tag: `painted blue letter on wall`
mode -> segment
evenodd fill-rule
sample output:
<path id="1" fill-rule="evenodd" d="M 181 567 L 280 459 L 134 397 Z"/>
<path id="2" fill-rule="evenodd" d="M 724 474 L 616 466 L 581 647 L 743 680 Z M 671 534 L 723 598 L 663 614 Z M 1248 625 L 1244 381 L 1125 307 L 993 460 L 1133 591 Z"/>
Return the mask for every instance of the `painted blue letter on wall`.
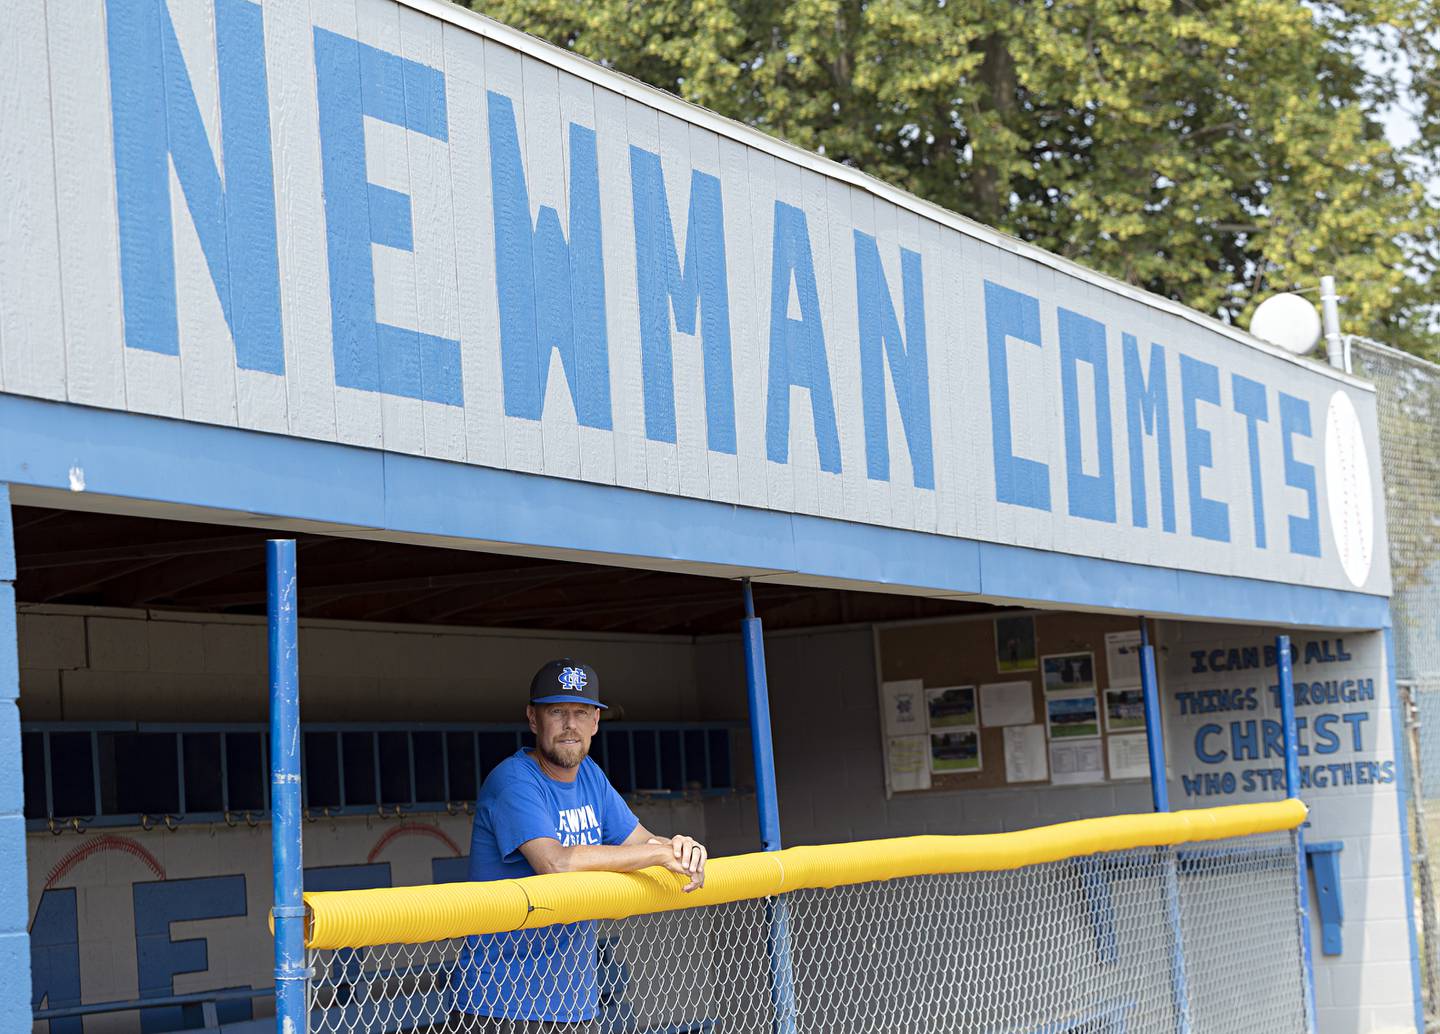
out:
<path id="1" fill-rule="evenodd" d="M 31 1004 L 34 1010 L 43 1006 L 53 1009 L 80 1005 L 82 995 L 78 935 L 77 896 L 75 888 L 43 890 L 30 930 L 32 986 Z M 74 1017 L 49 1021 L 51 1034 L 83 1034 L 82 1018 Z"/>
<path id="2" fill-rule="evenodd" d="M 692 173 L 684 266 L 679 263 L 660 158 L 655 154 L 631 145 L 630 149 L 646 436 L 655 441 L 676 443 L 671 311 L 673 306 L 675 328 L 682 333 L 695 335 L 698 307 L 706 404 L 707 447 L 714 452 L 736 453 L 727 268 L 720 180 L 696 169 Z"/>
<path id="3" fill-rule="evenodd" d="M 1046 463 L 1015 456 L 1013 451 L 1007 337 L 1041 347 L 1039 302 L 1034 297 L 985 281 L 985 296 L 993 449 L 997 500 L 1047 511 L 1050 507 L 1049 471 Z"/>
<path id="4" fill-rule="evenodd" d="M 821 470 L 834 473 L 841 472 L 841 457 L 807 221 L 803 210 L 776 200 L 772 252 L 772 302 L 766 424 L 767 456 L 772 462 L 788 463 L 790 417 L 789 406 L 791 385 L 808 389 Z M 795 320 L 788 315 L 792 279 L 799 304 L 800 318 Z"/>
<path id="5" fill-rule="evenodd" d="M 1104 324 L 1061 307 L 1058 312 L 1063 410 L 1069 511 L 1071 515 L 1115 523 L 1115 487 L 1106 332 Z M 1083 463 L 1077 363 L 1087 362 L 1093 370 L 1094 407 L 1098 470 L 1093 476 L 1084 472 Z"/>
<path id="6" fill-rule="evenodd" d="M 141 999 L 174 995 L 173 978 L 177 974 L 203 972 L 209 969 L 208 947 L 205 938 L 192 938 L 176 941 L 171 939 L 170 925 L 175 922 L 245 916 L 247 911 L 245 878 L 241 875 L 136 883 L 133 887 L 138 984 Z M 146 1034 L 183 1029 L 189 1027 L 181 1007 L 146 1010 L 142 1015 L 141 1028 Z M 249 1018 L 249 1004 L 242 1002 L 244 1016 L 222 1015 L 221 1020 Z"/>
<path id="7" fill-rule="evenodd" d="M 283 374 L 284 366 L 268 97 L 261 8 L 245 0 L 215 0 L 215 20 L 223 173 L 210 144 L 165 0 L 110 0 L 106 9 L 126 346 L 171 355 L 180 354 L 170 184 L 172 162 L 225 318 L 230 328 L 240 368 Z"/>
<path id="8" fill-rule="evenodd" d="M 1279 403 L 1285 479 L 1287 485 L 1304 491 L 1308 501 L 1308 512 L 1306 516 L 1289 515 L 1289 548 L 1292 553 L 1317 557 L 1321 556 L 1315 470 L 1313 465 L 1296 460 L 1293 447 L 1292 436 L 1312 437 L 1309 402 L 1282 392 L 1279 396 Z"/>
<path id="9" fill-rule="evenodd" d="M 1122 339 L 1129 450 L 1132 515 L 1134 527 L 1148 527 L 1148 512 L 1143 435 L 1154 436 L 1157 442 L 1158 476 L 1163 530 L 1172 533 L 1176 530 L 1173 478 L 1173 469 L 1165 353 L 1162 345 L 1151 342 L 1147 373 L 1142 370 L 1137 340 L 1133 335 L 1123 334 Z"/>
<path id="10" fill-rule="evenodd" d="M 364 119 L 368 117 L 443 141 L 448 139 L 444 78 L 439 71 L 317 27 L 315 47 L 336 382 L 339 386 L 459 406 L 463 404 L 458 341 L 377 322 L 372 244 L 403 250 L 413 250 L 410 197 L 367 181 Z"/>
<path id="11" fill-rule="evenodd" d="M 1214 466 L 1210 432 L 1198 426 L 1197 403 L 1203 401 L 1218 406 L 1220 402 L 1218 369 L 1213 365 L 1182 354 L 1180 358 L 1182 403 L 1186 452 L 1186 466 L 1190 508 L 1191 532 L 1193 536 L 1224 542 L 1230 542 L 1228 504 L 1206 497 L 1203 493 L 1201 470 Z"/>
<path id="12" fill-rule="evenodd" d="M 1246 418 L 1246 424 L 1250 470 L 1255 546 L 1262 549 L 1267 548 L 1264 511 L 1264 498 L 1258 422 L 1268 422 L 1268 410 L 1265 385 L 1235 373 L 1232 377 L 1233 404 L 1236 411 Z"/>
<path id="13" fill-rule="evenodd" d="M 875 238 L 856 229 L 854 235 L 862 393 L 868 478 L 889 481 L 889 439 L 885 405 L 883 361 L 888 361 L 911 462 L 915 487 L 934 489 L 930 401 L 924 302 L 922 261 L 920 254 L 901 247 L 900 252 L 906 330 L 903 338 Z"/>
<path id="14" fill-rule="evenodd" d="M 552 349 L 558 351 L 579 424 L 607 430 L 612 428 L 596 140 L 594 131 L 575 123 L 570 124 L 569 243 L 554 207 L 542 206 L 533 227 L 512 102 L 507 96 L 488 91 L 489 132 L 505 413 L 538 421 L 542 415 Z"/>

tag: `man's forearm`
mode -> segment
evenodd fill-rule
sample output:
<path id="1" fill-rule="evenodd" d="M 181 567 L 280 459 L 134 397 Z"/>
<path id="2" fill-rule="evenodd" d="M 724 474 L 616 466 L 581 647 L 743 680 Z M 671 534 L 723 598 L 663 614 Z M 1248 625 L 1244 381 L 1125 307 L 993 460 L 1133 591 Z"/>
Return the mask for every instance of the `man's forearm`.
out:
<path id="1" fill-rule="evenodd" d="M 556 854 L 553 872 L 603 871 L 630 872 L 661 864 L 670 849 L 663 845 L 644 843 L 614 846 L 598 845 L 576 845 L 562 849 Z"/>

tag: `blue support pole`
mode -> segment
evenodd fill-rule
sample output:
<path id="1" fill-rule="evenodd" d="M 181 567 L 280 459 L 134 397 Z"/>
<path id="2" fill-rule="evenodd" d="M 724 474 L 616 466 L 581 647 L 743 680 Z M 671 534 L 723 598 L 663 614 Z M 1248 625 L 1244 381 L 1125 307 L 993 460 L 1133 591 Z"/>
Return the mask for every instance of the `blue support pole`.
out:
<path id="1" fill-rule="evenodd" d="M 13 541 L 9 485 L 0 481 L 0 973 L 0 1030 L 28 1031 L 32 1028 L 30 914 L 32 904 L 28 892 L 20 725 L 18 709 L 19 681 L 17 615 L 15 601 L 16 558 Z"/>
<path id="2" fill-rule="evenodd" d="M 1167 779 L 1167 764 L 1154 648 L 1149 640 L 1147 621 L 1142 617 L 1140 623 L 1141 643 L 1140 670 L 1153 808 L 1157 812 L 1170 812 Z M 1171 965 L 1172 999 L 1177 1034 L 1190 1034 L 1191 1022 L 1180 900 L 1178 861 L 1175 847 L 1158 848 L 1161 855 L 1161 876 L 1168 924 L 1171 932 Z"/>
<path id="3" fill-rule="evenodd" d="M 273 912 L 277 1034 L 304 1034 L 307 1028 L 307 975 L 305 963 L 303 885 L 298 658 L 295 557 L 295 540 L 268 540 L 267 545 L 267 598 L 270 698 L 272 852 L 274 895 Z"/>
<path id="4" fill-rule="evenodd" d="M 1283 736 L 1285 793 L 1287 798 L 1298 799 L 1300 782 L 1298 735 L 1295 711 L 1291 641 L 1289 635 L 1278 635 L 1275 644 Z M 1307 1030 L 1311 1034 L 1315 1031 L 1315 988 L 1309 915 L 1309 893 L 1303 826 L 1295 830 L 1298 916 Z"/>
<path id="5" fill-rule="evenodd" d="M 1153 809 L 1157 812 L 1170 812 L 1167 781 L 1167 764 L 1153 645 L 1149 641 L 1147 622 L 1142 618 L 1140 623 L 1141 641 L 1140 669 Z"/>
<path id="6" fill-rule="evenodd" d="M 752 590 L 749 580 L 743 580 L 745 611 L 743 634 L 751 739 L 756 783 L 757 811 L 762 850 L 773 851 L 781 849 L 781 840 L 769 708 L 762 621 L 755 615 Z"/>
<path id="7" fill-rule="evenodd" d="M 770 720 L 762 622 L 755 614 L 752 589 L 749 579 L 743 579 L 745 615 L 742 626 L 752 749 L 756 784 L 757 814 L 762 850 L 777 851 L 781 849 L 781 839 Z M 788 904 L 783 897 L 775 897 L 767 903 L 768 934 L 767 941 L 771 981 L 770 993 L 774 1015 L 772 1026 L 773 1034 L 795 1034 L 796 1024 Z"/>

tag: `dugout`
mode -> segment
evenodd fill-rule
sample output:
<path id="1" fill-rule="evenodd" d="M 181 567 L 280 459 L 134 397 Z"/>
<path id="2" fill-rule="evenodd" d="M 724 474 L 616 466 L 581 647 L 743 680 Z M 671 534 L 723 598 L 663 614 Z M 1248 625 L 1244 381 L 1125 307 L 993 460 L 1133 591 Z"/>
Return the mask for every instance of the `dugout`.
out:
<path id="1" fill-rule="evenodd" d="M 150 1017 L 51 1015 L 49 1031 L 160 1030 L 249 1016 L 268 952 L 261 541 L 274 534 L 298 538 L 310 843 L 311 887 L 452 879 L 464 850 L 466 773 L 515 743 L 513 687 L 555 652 L 583 652 L 630 697 L 600 748 L 660 826 L 696 826 L 721 851 L 755 847 L 745 670 L 736 629 L 746 577 L 763 621 L 781 835 L 787 843 L 1014 828 L 1151 807 L 1126 659 L 1142 620 L 1160 655 L 1158 684 L 1173 806 L 1276 798 L 1274 634 L 1294 640 L 1313 842 L 1330 843 L 1344 926 L 1315 919 L 1316 1017 L 1324 1034 L 1418 1029 L 1419 987 L 1389 633 L 1391 587 L 1373 390 L 1364 382 L 984 227 L 474 15 L 430 0 L 92 3 L 5 5 L 0 37 L 22 41 L 4 71 L 7 213 L 0 231 L 0 743 L 0 1028 L 25 1030 L 37 1008 L 166 999 Z"/>
<path id="2" fill-rule="evenodd" d="M 263 528 L 24 504 L 13 508 L 25 813 L 37 1007 L 58 1012 L 52 1030 L 85 1015 L 86 1031 L 188 1029 L 208 1021 L 263 1024 L 272 1007 L 268 993 L 269 828 L 265 746 Z M 395 886 L 462 879 L 474 785 L 521 741 L 519 689 L 548 657 L 573 653 L 597 664 L 617 710 L 603 723 L 594 754 L 651 828 L 693 831 L 721 855 L 759 849 L 737 580 L 316 533 L 299 533 L 306 882 L 311 890 Z M 1131 671 L 1139 616 L 761 582 L 752 588 L 764 624 L 780 819 L 786 846 L 933 833 L 996 832 L 1151 808 L 1138 670 Z M 1280 796 L 1273 698 L 1273 632 L 1294 635 L 1302 717 L 1342 710 L 1358 717 L 1322 719 L 1302 740 L 1324 764 L 1306 764 L 1308 798 L 1327 790 L 1322 835 L 1341 839 L 1367 871 L 1397 866 L 1398 840 L 1375 834 L 1378 805 L 1397 790 L 1376 683 L 1378 635 L 1152 619 L 1176 807 Z M 1315 923 L 1316 941 L 1349 938 L 1351 959 L 1377 936 L 1403 933 L 1367 881 L 1352 880 L 1345 924 Z M 1094 702 L 1094 727 L 1050 707 L 1059 701 Z M 174 1001 L 137 1013 L 123 1006 Z M 1014 745 L 1012 729 L 1039 743 Z M 919 764 L 903 752 L 927 746 Z"/>

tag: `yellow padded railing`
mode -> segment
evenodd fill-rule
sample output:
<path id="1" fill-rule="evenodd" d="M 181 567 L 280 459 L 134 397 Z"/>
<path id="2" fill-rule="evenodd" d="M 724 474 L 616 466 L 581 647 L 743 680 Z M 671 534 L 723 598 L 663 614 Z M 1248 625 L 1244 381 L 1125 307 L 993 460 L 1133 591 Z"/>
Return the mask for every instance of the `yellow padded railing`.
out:
<path id="1" fill-rule="evenodd" d="M 705 887 L 688 894 L 680 892 L 686 878 L 657 867 L 634 873 L 591 872 L 534 876 L 516 880 L 306 894 L 308 947 L 330 949 L 397 943 L 417 943 L 596 919 L 612 919 L 762 898 L 802 889 L 835 887 L 911 876 L 1009 870 L 1100 853 L 1222 839 L 1294 829 L 1306 819 L 1307 807 L 1294 799 L 1175 812 L 1093 818 L 1009 833 L 965 836 L 930 835 L 789 849 L 712 859 L 707 866 Z"/>

